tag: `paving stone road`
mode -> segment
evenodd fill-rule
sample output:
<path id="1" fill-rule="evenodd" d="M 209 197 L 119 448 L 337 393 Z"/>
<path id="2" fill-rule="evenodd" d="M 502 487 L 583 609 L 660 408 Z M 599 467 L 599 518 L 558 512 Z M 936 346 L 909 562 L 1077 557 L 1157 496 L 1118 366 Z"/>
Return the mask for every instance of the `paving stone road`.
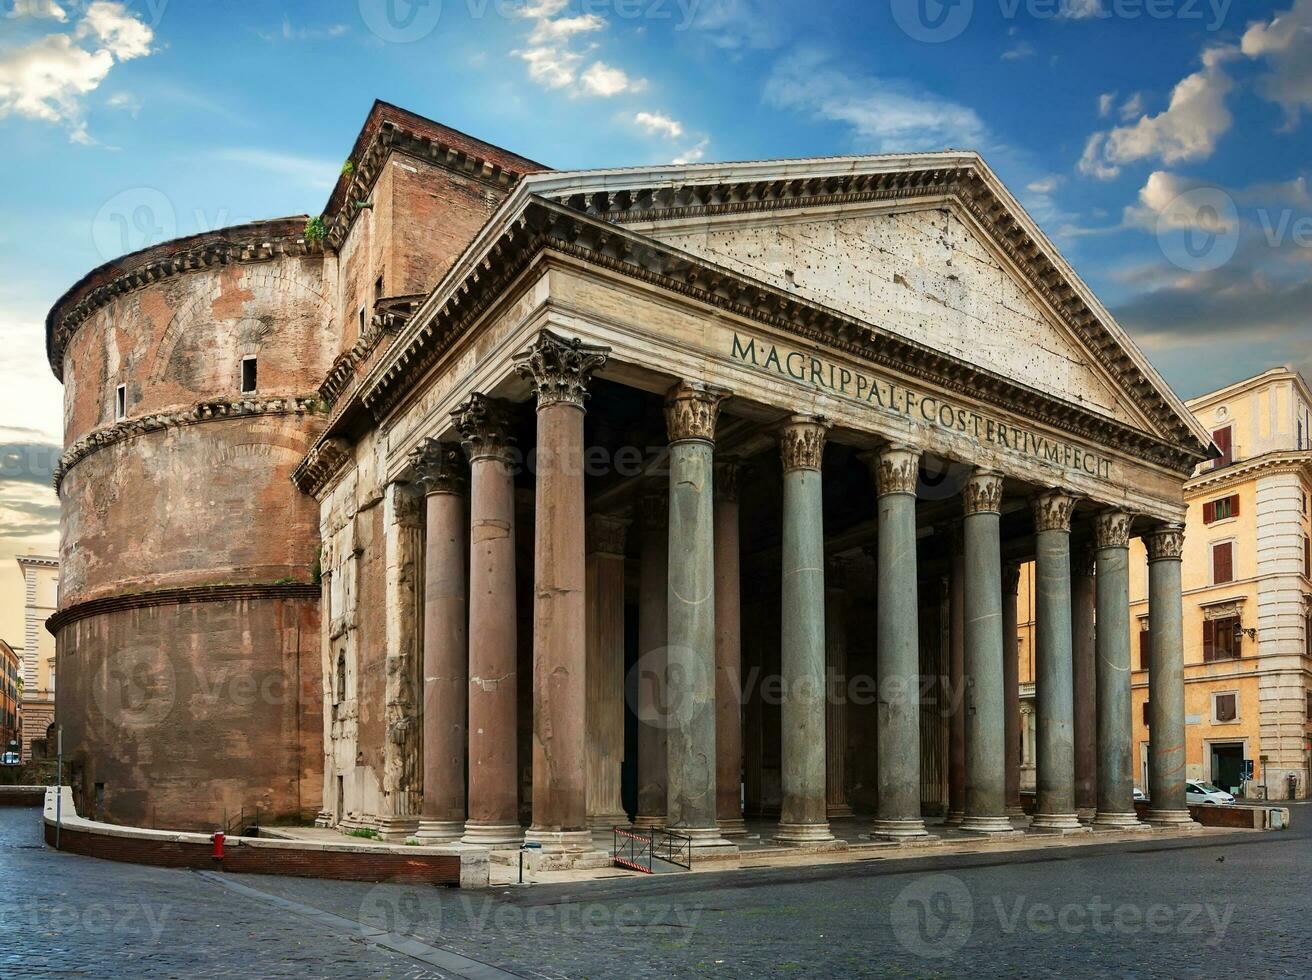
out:
<path id="1" fill-rule="evenodd" d="M 980 855 L 662 877 L 479 892 L 144 868 L 52 852 L 41 845 L 37 810 L 0 808 L 0 977 L 597 977 L 738 976 L 1041 977 L 1275 977 L 1312 975 L 1312 926 L 1308 882 L 1312 880 L 1312 806 L 1295 806 L 1290 832 L 1184 841 L 1149 841 L 1019 855 Z"/>

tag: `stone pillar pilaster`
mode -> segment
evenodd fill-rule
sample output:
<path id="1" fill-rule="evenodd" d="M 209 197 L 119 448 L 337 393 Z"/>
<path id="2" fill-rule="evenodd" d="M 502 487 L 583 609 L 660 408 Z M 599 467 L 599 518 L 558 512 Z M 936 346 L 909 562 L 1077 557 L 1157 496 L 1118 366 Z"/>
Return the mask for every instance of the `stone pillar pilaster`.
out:
<path id="1" fill-rule="evenodd" d="M 639 506 L 641 529 L 639 577 L 639 655 L 637 683 L 638 747 L 638 781 L 636 827 L 649 828 L 665 826 L 667 773 L 666 734 L 670 720 L 666 672 L 667 640 L 668 546 L 667 528 L 669 509 L 666 493 L 643 496 Z"/>
<path id="2" fill-rule="evenodd" d="M 954 525 L 951 530 L 952 554 L 949 601 L 948 661 L 948 806 L 944 821 L 945 826 L 960 826 L 965 816 L 966 773 L 965 686 L 965 551 L 961 525 Z"/>
<path id="3" fill-rule="evenodd" d="M 517 371 L 531 382 L 537 405 L 533 663 L 534 667 L 533 702 L 532 825 L 527 836 L 552 856 L 563 852 L 580 861 L 593 852 L 587 824 L 586 785 L 586 645 L 586 557 L 583 530 L 585 517 L 584 406 L 590 376 L 606 362 L 609 350 L 543 331 L 530 349 L 515 358 Z"/>
<path id="4" fill-rule="evenodd" d="M 1002 476 L 979 470 L 968 479 L 963 492 L 964 513 L 965 591 L 964 599 L 966 784 L 963 829 L 979 833 L 1010 833 L 1013 829 L 1006 814 L 1004 657 L 1000 541 L 1000 512 L 1003 484 Z"/>
<path id="5" fill-rule="evenodd" d="M 1091 549 L 1082 548 L 1073 555 L 1072 573 L 1073 730 L 1074 734 L 1075 802 L 1077 815 L 1081 821 L 1092 821 L 1097 805 L 1096 785 L 1097 753 L 1096 721 L 1095 586 L 1095 555 Z"/>
<path id="6" fill-rule="evenodd" d="M 670 726 L 667 732 L 667 800 L 669 828 L 691 838 L 694 849 L 737 850 L 721 836 L 717 825 L 715 704 L 715 602 L 713 468 L 713 442 L 723 391 L 699 383 L 684 382 L 671 389 L 664 404 L 670 445 L 667 682 Z"/>
<path id="7" fill-rule="evenodd" d="M 629 520 L 601 514 L 589 516 L 586 528 L 587 550 L 586 569 L 587 619 L 586 653 L 587 719 L 587 814 L 590 827 L 601 830 L 628 823 L 621 797 L 621 778 L 624 755 L 624 646 L 625 542 Z"/>
<path id="8" fill-rule="evenodd" d="M 1131 682 L 1131 652 L 1129 594 L 1129 542 L 1132 517 L 1124 512 L 1113 510 L 1100 513 L 1096 520 L 1096 602 L 1097 772 L 1097 809 L 1093 823 L 1096 829 L 1122 830 L 1140 827 L 1133 800 L 1133 728 Z"/>
<path id="9" fill-rule="evenodd" d="M 517 630 L 515 573 L 515 517 L 510 404 L 478 393 L 451 413 L 470 464 L 470 502 L 468 728 L 468 815 L 462 840 L 468 844 L 505 845 L 518 843 L 523 837 L 518 815 L 517 690 Z"/>
<path id="10" fill-rule="evenodd" d="M 1018 593 L 1020 570 L 1018 563 L 1009 562 L 1002 570 L 1003 627 L 1004 660 L 1003 667 L 1004 701 L 1005 705 L 1006 811 L 1009 816 L 1022 816 L 1024 812 L 1021 804 L 1020 791 L 1020 779 L 1022 743 L 1019 680 L 1018 613 Z"/>
<path id="11" fill-rule="evenodd" d="M 825 595 L 826 714 L 826 812 L 830 819 L 853 816 L 847 793 L 846 753 L 848 740 L 848 700 L 847 681 L 848 667 L 847 606 L 848 602 L 847 585 L 851 571 L 849 562 L 842 558 L 830 558 L 826 564 Z"/>
<path id="12" fill-rule="evenodd" d="M 920 801 L 919 642 L 916 545 L 916 496 L 920 450 L 895 444 L 877 452 L 871 460 L 878 493 L 877 632 L 876 674 L 877 694 L 877 767 L 878 799 L 873 834 L 881 838 L 900 839 L 926 836 Z"/>
<path id="13" fill-rule="evenodd" d="M 740 538 L 738 490 L 740 463 L 730 460 L 716 466 L 714 491 L 715 500 L 714 517 L 716 676 L 716 709 L 715 713 L 717 821 L 722 835 L 727 838 L 745 836 L 747 832 L 743 817 L 741 791 L 742 782 L 741 625 Z"/>
<path id="14" fill-rule="evenodd" d="M 386 644 L 383 767 L 383 795 L 378 830 L 384 840 L 404 840 L 417 831 L 422 803 L 422 776 L 420 765 L 422 700 L 418 691 L 420 670 L 419 600 L 418 589 L 423 566 L 421 513 L 423 508 L 422 497 L 407 483 L 393 482 L 384 489 L 385 618 L 384 627 Z"/>
<path id="15" fill-rule="evenodd" d="M 1176 524 L 1166 524 L 1145 535 L 1148 557 L 1150 653 L 1149 666 L 1149 808 L 1145 820 L 1155 826 L 1186 828 L 1196 827 L 1189 813 L 1185 794 L 1186 760 L 1185 692 L 1183 662 L 1183 632 L 1181 571 L 1184 528 Z"/>
<path id="16" fill-rule="evenodd" d="M 425 495 L 426 521 L 424 541 L 423 663 L 422 718 L 423 799 L 417 837 L 426 843 L 444 843 L 458 840 L 463 833 L 466 813 L 466 724 L 468 672 L 466 556 L 466 468 L 458 443 L 427 439 L 410 454 L 416 485 Z"/>
<path id="17" fill-rule="evenodd" d="M 1035 595 L 1037 749 L 1036 810 L 1031 826 L 1035 830 L 1064 833 L 1082 830 L 1075 811 L 1070 546 L 1070 520 L 1076 498 L 1060 491 L 1051 491 L 1034 499 L 1036 552 Z"/>
<path id="18" fill-rule="evenodd" d="M 834 840 L 827 821 L 825 731 L 825 644 L 824 541 L 821 472 L 827 422 L 813 417 L 795 416 L 779 431 L 783 470 L 781 662 L 782 672 L 782 806 L 776 841 L 793 844 L 816 844 Z"/>

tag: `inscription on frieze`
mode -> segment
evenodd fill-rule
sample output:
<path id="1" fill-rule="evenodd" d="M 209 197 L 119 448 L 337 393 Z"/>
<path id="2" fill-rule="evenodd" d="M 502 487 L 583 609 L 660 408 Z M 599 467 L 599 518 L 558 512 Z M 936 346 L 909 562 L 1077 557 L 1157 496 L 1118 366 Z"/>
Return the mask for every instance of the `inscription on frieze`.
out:
<path id="1" fill-rule="evenodd" d="M 989 416 L 935 394 L 920 391 L 866 370 L 849 367 L 817 354 L 733 332 L 730 353 L 733 360 L 811 388 L 865 405 L 877 412 L 928 424 L 971 439 L 982 446 L 1000 449 L 1031 460 L 1078 471 L 1105 480 L 1111 479 L 1113 460 L 1083 448 Z"/>

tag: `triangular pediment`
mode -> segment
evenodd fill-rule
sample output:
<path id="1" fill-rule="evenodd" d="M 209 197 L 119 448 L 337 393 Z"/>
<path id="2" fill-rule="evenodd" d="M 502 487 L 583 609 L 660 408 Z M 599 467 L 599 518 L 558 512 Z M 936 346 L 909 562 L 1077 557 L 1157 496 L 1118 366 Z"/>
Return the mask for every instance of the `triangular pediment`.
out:
<path id="1" fill-rule="evenodd" d="M 529 175 L 519 191 L 628 228 L 664 245 L 730 270 L 1065 403 L 1175 445 L 1186 454 L 1204 458 L 1209 444 L 1208 434 L 982 160 L 974 153 L 951 153 L 828 158 Z"/>
<path id="2" fill-rule="evenodd" d="M 781 213 L 694 222 L 655 223 L 643 230 L 653 238 L 974 365 L 1124 423 L 1145 428 L 1151 424 L 1089 352 L 1036 298 L 1030 286 L 1016 277 L 1003 258 L 949 205 L 903 209 L 839 208 L 820 214 Z"/>

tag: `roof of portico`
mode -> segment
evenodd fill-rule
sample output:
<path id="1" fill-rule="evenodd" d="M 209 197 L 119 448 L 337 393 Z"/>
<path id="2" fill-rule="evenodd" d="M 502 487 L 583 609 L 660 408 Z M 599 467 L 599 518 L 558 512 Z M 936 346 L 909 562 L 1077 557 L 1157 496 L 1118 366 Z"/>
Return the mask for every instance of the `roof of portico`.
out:
<path id="1" fill-rule="evenodd" d="M 522 179 L 439 284 L 419 306 L 390 348 L 337 410 L 320 444 L 382 419 L 535 256 L 547 248 L 585 260 L 922 377 L 947 388 L 1017 402 L 1033 418 L 1185 472 L 1209 455 L 1211 438 L 1084 283 L 976 153 L 947 153 L 845 157 L 529 174 Z M 948 204 L 971 218 L 1055 312 L 1150 425 L 1146 432 L 939 352 L 915 340 L 826 307 L 652 238 L 635 226 L 722 214 L 879 202 L 922 206 L 929 200 Z M 320 480 L 308 478 L 308 457 L 297 477 L 303 488 Z"/>

